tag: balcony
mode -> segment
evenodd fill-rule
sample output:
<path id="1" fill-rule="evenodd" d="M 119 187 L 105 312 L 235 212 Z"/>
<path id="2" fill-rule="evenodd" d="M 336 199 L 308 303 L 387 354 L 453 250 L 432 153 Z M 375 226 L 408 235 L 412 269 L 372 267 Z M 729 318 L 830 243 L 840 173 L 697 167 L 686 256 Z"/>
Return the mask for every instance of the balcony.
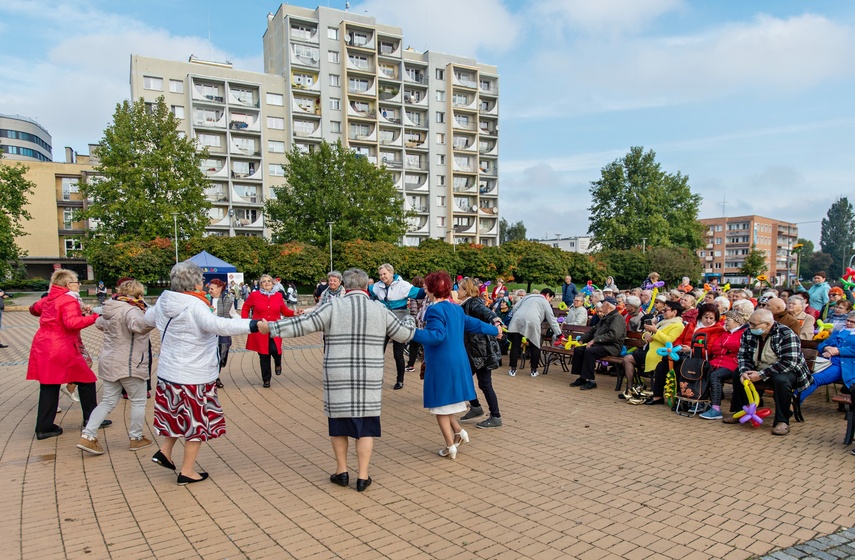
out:
<path id="1" fill-rule="evenodd" d="M 321 138 L 321 128 L 319 122 L 311 121 L 299 121 L 295 119 L 294 122 L 294 136 L 302 138 Z"/>
<path id="2" fill-rule="evenodd" d="M 229 121 L 229 129 L 235 133 L 248 133 L 257 134 L 261 132 L 260 121 L 257 117 L 253 120 L 251 117 L 245 116 L 232 115 L 232 120 Z"/>
<path id="3" fill-rule="evenodd" d="M 420 175 L 409 175 L 405 183 L 405 188 L 406 192 L 425 192 L 429 190 L 429 187 L 426 175 L 418 174 Z M 411 179 L 417 179 L 416 181 L 412 181 Z"/>
<path id="4" fill-rule="evenodd" d="M 263 174 L 259 165 L 258 169 L 252 162 L 248 166 L 240 165 L 244 162 L 233 162 L 233 167 L 231 173 L 231 178 L 236 179 L 259 181 L 263 180 Z"/>
<path id="5" fill-rule="evenodd" d="M 452 98 L 452 106 L 454 109 L 472 111 L 476 111 L 478 108 L 475 96 L 469 98 L 458 99 Z"/>
<path id="6" fill-rule="evenodd" d="M 491 96 L 498 96 L 498 85 L 495 81 L 491 80 L 481 80 L 479 88 L 479 92 L 486 95 Z"/>
<path id="7" fill-rule="evenodd" d="M 193 122 L 194 127 L 199 128 L 205 128 L 226 129 L 225 111 L 216 115 L 209 116 L 199 115 L 194 117 Z"/>
<path id="8" fill-rule="evenodd" d="M 405 90 L 404 97 L 404 104 L 422 107 L 428 107 L 428 99 L 427 95 L 421 95 L 417 92 L 410 90 Z"/>
<path id="9" fill-rule="evenodd" d="M 348 93 L 352 95 L 358 95 L 370 97 L 375 97 L 376 93 L 375 85 L 373 81 L 366 87 L 358 86 L 348 86 Z"/>
<path id="10" fill-rule="evenodd" d="M 419 138 L 408 137 L 404 144 L 407 149 L 418 149 L 427 150 L 429 147 L 426 136 L 425 137 Z"/>
<path id="11" fill-rule="evenodd" d="M 228 202 L 228 196 L 225 190 L 214 190 L 206 189 L 205 196 L 206 200 L 210 202 Z"/>
<path id="12" fill-rule="evenodd" d="M 413 234 L 425 234 L 429 233 L 429 218 L 424 216 L 418 216 L 420 217 L 413 218 L 408 221 L 408 233 Z"/>
<path id="13" fill-rule="evenodd" d="M 228 178 L 228 171 L 225 165 L 225 161 L 216 160 L 206 167 L 203 165 L 200 169 L 207 177 L 212 178 Z"/>
<path id="14" fill-rule="evenodd" d="M 401 125 L 400 113 L 399 113 L 393 109 L 383 107 L 380 111 L 378 118 L 381 124 L 386 123 L 388 124 Z"/>
<path id="15" fill-rule="evenodd" d="M 400 46 L 401 44 L 400 40 L 386 41 L 381 38 L 379 42 L 378 50 L 377 51 L 379 55 L 389 57 L 393 57 L 400 58 L 401 54 Z"/>
<path id="16" fill-rule="evenodd" d="M 481 218 L 479 221 L 479 235 L 498 235 L 498 220 L 494 218 L 488 219 Z"/>
<path id="17" fill-rule="evenodd" d="M 479 170 L 481 174 L 489 177 L 496 177 L 498 172 L 496 167 L 485 166 L 481 166 Z"/>
<path id="18" fill-rule="evenodd" d="M 321 116 L 320 98 L 313 98 L 297 97 L 295 96 L 292 100 L 292 113 L 302 116 Z"/>
<path id="19" fill-rule="evenodd" d="M 476 232 L 476 224 L 474 220 L 470 224 L 456 225 L 453 227 L 455 234 L 468 234 Z"/>
<path id="20" fill-rule="evenodd" d="M 220 227 L 228 227 L 230 220 L 228 215 L 224 212 L 217 212 L 218 209 L 213 208 L 209 210 L 209 226 Z"/>
<path id="21" fill-rule="evenodd" d="M 493 128 L 489 127 L 481 126 L 480 125 L 479 130 L 482 135 L 491 136 L 498 136 L 498 129 L 494 127 Z"/>
<path id="22" fill-rule="evenodd" d="M 453 192 L 462 193 L 470 193 L 474 194 L 476 190 L 474 178 L 468 178 L 464 181 L 457 181 L 455 177 L 455 180 L 453 188 Z"/>
<path id="23" fill-rule="evenodd" d="M 428 80 L 427 76 L 423 73 L 415 73 L 407 69 L 403 76 L 403 81 L 407 83 L 416 84 L 427 86 L 428 84 Z"/>
<path id="24" fill-rule="evenodd" d="M 405 113 L 404 120 L 404 126 L 410 127 L 427 128 L 427 119 L 426 115 L 418 114 L 411 114 Z"/>
<path id="25" fill-rule="evenodd" d="M 403 138 L 400 132 L 400 129 L 387 129 L 381 128 L 379 142 L 381 146 L 399 147 L 403 147 Z"/>
<path id="26" fill-rule="evenodd" d="M 365 30 L 356 31 L 352 30 L 348 30 L 344 36 L 344 41 L 349 48 L 369 49 L 374 50 L 375 48 L 374 35 L 371 31 Z"/>
<path id="27" fill-rule="evenodd" d="M 479 106 L 480 114 L 485 115 L 498 116 L 497 103 L 494 99 L 490 101 L 482 101 Z"/>
<path id="28" fill-rule="evenodd" d="M 208 84 L 194 83 L 191 92 L 191 96 L 192 100 L 218 104 L 223 104 L 225 101 L 223 93 L 222 86 L 213 86 Z"/>
<path id="29" fill-rule="evenodd" d="M 462 136 L 454 135 L 452 142 L 452 149 L 455 151 L 461 151 L 475 153 L 475 136 Z"/>
<path id="30" fill-rule="evenodd" d="M 408 160 L 405 163 L 405 169 L 412 171 L 427 171 L 427 167 L 426 163 L 421 160 L 414 161 Z"/>
<path id="31" fill-rule="evenodd" d="M 479 144 L 479 152 L 481 155 L 492 156 L 497 156 L 497 142 L 493 141 L 480 141 Z"/>
<path id="32" fill-rule="evenodd" d="M 253 222 L 251 217 L 236 217 L 232 218 L 232 227 L 236 228 L 259 229 L 263 228 L 264 224 L 263 218 L 263 214 L 259 213 L 257 217 Z"/>
<path id="33" fill-rule="evenodd" d="M 365 119 L 375 120 L 377 116 L 373 104 L 351 102 L 349 103 L 347 112 L 348 116 Z"/>
<path id="34" fill-rule="evenodd" d="M 381 86 L 379 92 L 379 97 L 381 101 L 388 101 L 394 103 L 400 103 L 401 101 L 400 92 L 401 94 L 401 88 L 390 88 Z"/>
<path id="35" fill-rule="evenodd" d="M 494 216 L 498 214 L 498 207 L 494 206 L 485 206 L 483 205 L 479 207 L 479 216 Z"/>
<path id="36" fill-rule="evenodd" d="M 476 126 L 474 122 L 468 122 L 459 120 L 456 115 L 452 121 L 452 128 L 456 130 L 476 131 Z"/>
<path id="37" fill-rule="evenodd" d="M 232 201 L 235 204 L 262 204 L 264 201 L 264 197 L 261 192 L 261 188 L 253 186 L 249 187 L 240 186 L 236 185 L 231 189 Z"/>
<path id="38" fill-rule="evenodd" d="M 321 89 L 317 74 L 300 74 L 296 73 L 292 74 L 291 83 L 291 87 L 295 90 L 316 93 L 320 93 Z"/>
<path id="39" fill-rule="evenodd" d="M 359 130 L 351 130 L 348 135 L 348 139 L 352 141 L 369 142 L 376 142 L 377 138 L 376 127 L 369 127 L 368 130 L 362 130 L 362 128 L 366 128 L 362 124 Z"/>
<path id="40" fill-rule="evenodd" d="M 483 180 L 479 182 L 479 194 L 487 196 L 493 196 L 497 195 L 497 182 L 494 180 Z"/>
<path id="41" fill-rule="evenodd" d="M 474 161 L 468 158 L 460 158 L 456 157 L 453 159 L 452 170 L 457 172 L 472 173 L 476 172 Z"/>
<path id="42" fill-rule="evenodd" d="M 229 93 L 229 104 L 252 108 L 259 108 L 259 102 L 257 92 L 249 92 L 241 90 L 236 91 L 230 88 Z"/>
<path id="43" fill-rule="evenodd" d="M 348 57 L 346 67 L 350 71 L 352 71 L 375 74 L 376 70 L 375 66 L 372 60 L 365 60 L 360 58 Z"/>
<path id="44" fill-rule="evenodd" d="M 385 157 L 381 157 L 380 161 L 382 165 L 383 165 L 389 169 L 403 169 L 403 162 L 402 160 Z"/>
<path id="45" fill-rule="evenodd" d="M 473 89 L 477 89 L 478 85 L 475 81 L 473 76 L 459 73 L 455 73 L 452 78 L 452 85 Z"/>
<path id="46" fill-rule="evenodd" d="M 291 27 L 288 35 L 289 39 L 318 45 L 319 41 L 318 31 L 317 27 Z"/>
<path id="47" fill-rule="evenodd" d="M 231 155 L 250 158 L 261 158 L 261 152 L 258 144 L 254 143 L 239 143 L 232 141 L 230 144 L 230 148 L 229 152 Z"/>

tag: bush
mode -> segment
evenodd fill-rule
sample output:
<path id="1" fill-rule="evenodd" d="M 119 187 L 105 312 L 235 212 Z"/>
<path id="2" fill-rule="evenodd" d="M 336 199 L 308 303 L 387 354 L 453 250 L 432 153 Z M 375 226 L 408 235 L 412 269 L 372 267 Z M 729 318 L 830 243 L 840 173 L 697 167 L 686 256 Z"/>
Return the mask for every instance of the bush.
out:
<path id="1" fill-rule="evenodd" d="M 31 279 L 17 279 L 4 281 L 0 281 L 0 288 L 4 291 L 20 291 L 43 292 L 47 290 L 49 285 L 49 281 L 41 278 L 35 278 Z"/>

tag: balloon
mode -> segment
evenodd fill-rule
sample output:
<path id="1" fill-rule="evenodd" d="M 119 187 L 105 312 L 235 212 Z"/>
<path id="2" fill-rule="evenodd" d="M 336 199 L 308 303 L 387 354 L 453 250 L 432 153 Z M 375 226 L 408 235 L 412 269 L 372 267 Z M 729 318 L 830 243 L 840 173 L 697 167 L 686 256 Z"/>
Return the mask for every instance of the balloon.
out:
<path id="1" fill-rule="evenodd" d="M 564 322 L 565 318 L 565 317 L 562 316 L 557 318 L 557 322 L 560 324 Z"/>
<path id="2" fill-rule="evenodd" d="M 656 350 L 657 354 L 663 357 L 668 357 L 673 360 L 677 360 L 680 358 L 679 353 L 681 349 L 681 345 L 674 346 L 672 342 L 668 341 L 663 348 L 662 347 Z"/>
<path id="3" fill-rule="evenodd" d="M 847 281 L 845 277 L 841 278 L 841 282 L 845 288 L 851 290 L 855 289 L 855 281 Z M 850 279 L 854 277 L 850 276 L 849 276 Z"/>
<path id="4" fill-rule="evenodd" d="M 749 403 L 750 404 L 742 406 L 743 410 L 738 412 L 733 415 L 733 419 L 738 419 L 740 423 L 745 423 L 750 422 L 753 427 L 758 427 L 763 423 L 763 419 L 771 414 L 771 409 L 767 408 L 758 409 L 759 403 L 759 395 L 754 385 L 750 380 L 746 379 L 743 383 Z"/>
<path id="5" fill-rule="evenodd" d="M 848 267 L 843 275 L 843 279 L 849 281 L 851 284 L 851 282 L 855 282 L 855 269 L 851 268 L 852 267 Z"/>
<path id="6" fill-rule="evenodd" d="M 664 287 L 665 283 L 664 281 L 656 281 L 658 282 L 654 282 L 653 285 L 654 287 L 659 288 Z"/>
<path id="7" fill-rule="evenodd" d="M 578 336 L 577 335 L 576 339 L 571 339 L 567 341 L 565 345 L 564 344 L 565 349 L 571 349 L 577 346 L 581 346 L 585 345 L 579 341 L 580 337 Z"/>
<path id="8" fill-rule="evenodd" d="M 723 292 L 725 292 L 729 291 L 731 287 L 729 282 L 721 288 Z"/>
<path id="9" fill-rule="evenodd" d="M 558 309 L 563 311 L 568 309 L 568 308 L 567 304 L 562 301 L 562 302 L 559 303 L 558 308 Z"/>
<path id="10" fill-rule="evenodd" d="M 710 284 L 706 283 L 703 286 L 704 291 L 708 292 L 711 291 L 712 291 L 712 287 Z"/>
<path id="11" fill-rule="evenodd" d="M 817 330 L 818 332 L 824 330 L 833 330 L 834 325 L 832 324 L 834 323 L 824 322 L 819 319 L 816 320 Z"/>
<path id="12" fill-rule="evenodd" d="M 490 286 L 492 282 L 493 281 L 487 281 L 482 284 L 485 286 Z"/>

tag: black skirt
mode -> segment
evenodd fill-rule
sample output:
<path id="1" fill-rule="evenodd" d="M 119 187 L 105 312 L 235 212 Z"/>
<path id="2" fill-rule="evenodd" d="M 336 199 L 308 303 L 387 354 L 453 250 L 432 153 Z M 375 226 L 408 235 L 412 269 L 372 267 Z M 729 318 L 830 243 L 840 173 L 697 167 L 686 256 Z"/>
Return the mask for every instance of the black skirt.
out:
<path id="1" fill-rule="evenodd" d="M 338 437 L 343 436 L 358 439 L 362 437 L 381 437 L 381 431 L 380 416 L 374 417 L 342 418 L 328 418 L 329 437 Z"/>

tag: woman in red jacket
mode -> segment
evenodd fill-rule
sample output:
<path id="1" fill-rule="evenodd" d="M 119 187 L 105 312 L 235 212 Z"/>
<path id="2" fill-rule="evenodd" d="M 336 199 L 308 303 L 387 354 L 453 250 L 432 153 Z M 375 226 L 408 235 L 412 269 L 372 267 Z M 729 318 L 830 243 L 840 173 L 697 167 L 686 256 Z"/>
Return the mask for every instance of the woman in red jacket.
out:
<path id="1" fill-rule="evenodd" d="M 712 371 L 710 375 L 711 399 L 711 408 L 700 415 L 701 418 L 713 420 L 722 419 L 723 415 L 721 411 L 722 389 L 722 381 L 727 378 L 731 378 L 737 368 L 737 358 L 742 336 L 747 327 L 745 315 L 732 310 L 725 314 L 725 325 L 723 333 L 708 346 Z"/>
<path id="2" fill-rule="evenodd" d="M 275 322 L 284 317 L 294 316 L 295 312 L 288 308 L 285 302 L 281 291 L 273 289 L 273 278 L 268 275 L 264 275 L 260 278 L 259 285 L 260 289 L 251 293 L 244 303 L 241 309 L 241 316 L 245 319 L 250 318 L 256 320 L 265 319 L 270 322 Z M 276 375 L 281 375 L 281 361 L 282 343 L 281 338 L 275 337 L 260 333 L 250 333 L 247 338 L 246 349 L 252 351 L 258 352 L 259 356 L 263 383 L 263 387 L 269 388 L 271 379 L 271 368 L 270 361 L 271 355 L 274 362 Z"/>
<path id="3" fill-rule="evenodd" d="M 64 430 L 54 423 L 57 409 L 60 389 L 64 384 L 77 383 L 83 417 L 83 426 L 87 425 L 90 414 L 96 408 L 96 376 L 82 354 L 79 334 L 81 330 L 95 323 L 98 314 L 84 316 L 78 297 L 80 283 L 76 273 L 70 270 L 60 269 L 53 273 L 49 293 L 30 307 L 30 313 L 40 317 L 40 326 L 33 339 L 27 370 L 27 379 L 39 381 L 40 389 L 35 436 L 40 440 L 61 435 Z"/>

